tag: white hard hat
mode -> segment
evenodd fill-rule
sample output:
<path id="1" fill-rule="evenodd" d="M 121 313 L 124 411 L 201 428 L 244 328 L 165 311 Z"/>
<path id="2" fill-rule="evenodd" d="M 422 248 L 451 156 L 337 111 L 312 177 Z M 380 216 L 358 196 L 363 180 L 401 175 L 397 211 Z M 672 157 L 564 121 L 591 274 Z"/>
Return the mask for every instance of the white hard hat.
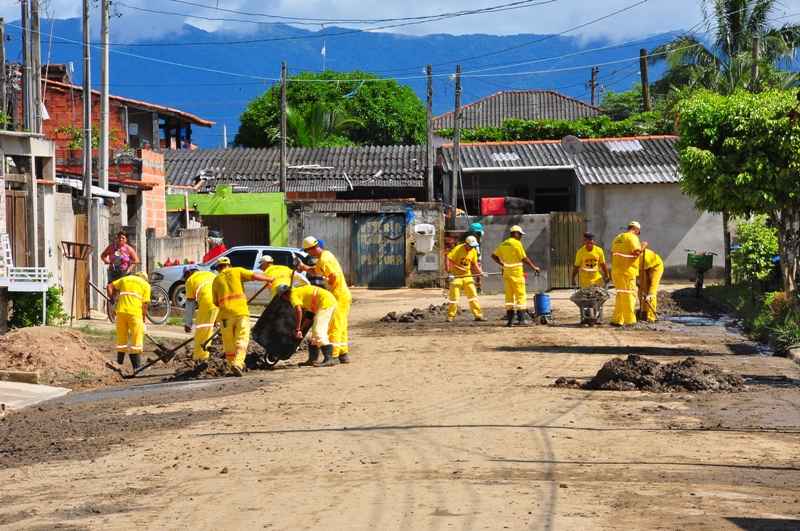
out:
<path id="1" fill-rule="evenodd" d="M 319 245 L 318 241 L 315 237 L 311 236 L 307 236 L 303 241 L 303 249 L 306 250 L 310 249 Z"/>
<path id="2" fill-rule="evenodd" d="M 262 256 L 259 261 L 261 263 L 272 263 L 275 261 L 274 260 L 270 255 L 266 254 Z"/>
<path id="3" fill-rule="evenodd" d="M 628 223 L 628 228 L 633 227 L 637 229 L 641 230 L 641 226 L 639 222 L 637 221 L 632 221 Z"/>
<path id="4" fill-rule="evenodd" d="M 479 242 L 478 242 L 476 237 L 471 235 L 465 239 L 465 243 L 469 246 L 474 248 L 479 246 Z"/>
<path id="5" fill-rule="evenodd" d="M 512 233 L 517 232 L 523 235 L 525 234 L 525 233 L 521 227 L 522 226 L 516 225 L 515 225 L 511 227 L 509 232 Z"/>

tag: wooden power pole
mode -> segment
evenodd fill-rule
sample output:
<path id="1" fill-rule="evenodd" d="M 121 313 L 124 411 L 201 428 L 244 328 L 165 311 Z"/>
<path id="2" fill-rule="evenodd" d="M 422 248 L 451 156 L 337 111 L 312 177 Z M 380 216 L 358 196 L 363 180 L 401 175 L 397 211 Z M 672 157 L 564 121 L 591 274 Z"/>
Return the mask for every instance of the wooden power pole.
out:
<path id="1" fill-rule="evenodd" d="M 109 50 L 109 36 L 110 0 L 101 0 L 101 29 L 102 51 L 101 78 L 101 116 L 100 120 L 101 132 L 100 136 L 98 178 L 100 188 L 108 190 L 109 155 L 110 145 L 109 137 L 110 133 L 109 82 L 110 71 Z"/>
<path id="2" fill-rule="evenodd" d="M 434 182 L 433 173 L 435 161 L 434 158 L 432 112 L 432 100 L 433 96 L 432 77 L 432 65 L 426 65 L 427 87 L 427 132 L 426 161 L 427 165 L 426 170 L 427 180 L 426 184 L 427 190 L 427 199 L 430 203 L 434 201 Z"/>
<path id="3" fill-rule="evenodd" d="M 597 102 L 597 92 L 598 82 L 597 80 L 599 72 L 599 67 L 592 67 L 590 79 L 589 83 L 591 98 L 591 105 L 595 106 Z"/>
<path id="4" fill-rule="evenodd" d="M 91 85 L 90 37 L 89 12 L 90 14 L 90 0 L 83 0 L 82 18 L 83 24 L 83 85 L 82 89 L 83 111 L 83 188 L 84 196 L 87 201 L 87 208 L 90 208 L 91 197 L 92 175 L 92 133 L 91 112 L 92 108 Z M 90 222 L 91 225 L 91 216 L 89 216 Z"/>
<path id="5" fill-rule="evenodd" d="M 7 74 L 5 50 L 5 32 L 4 19 L 0 16 L 0 112 L 6 114 L 8 122 L 0 128 L 5 129 L 9 129 L 9 123 L 13 118 L 8 113 L 8 95 Z M 2 326 L 2 316 L 0 316 L 0 326 Z"/>
<path id="6" fill-rule="evenodd" d="M 455 80 L 455 99 L 453 121 L 453 159 L 450 198 L 452 202 L 453 212 L 453 223 L 455 222 L 455 218 L 457 207 L 457 202 L 458 184 L 461 178 L 460 128 L 461 116 L 461 64 L 456 65 Z"/>
<path id="7" fill-rule="evenodd" d="M 280 106 L 280 134 L 281 138 L 280 142 L 280 192 L 286 193 L 287 189 L 287 67 L 286 62 L 281 62 Z"/>
<path id="8" fill-rule="evenodd" d="M 31 54 L 32 104 L 32 115 L 33 121 L 32 128 L 35 133 L 42 133 L 43 129 L 42 98 L 41 37 L 39 0 L 30 0 L 31 20 L 31 27 L 30 38 Z"/>
<path id="9" fill-rule="evenodd" d="M 643 105 L 642 107 L 645 112 L 651 111 L 650 89 L 649 84 L 648 59 L 648 53 L 646 49 L 642 48 L 640 51 L 640 69 L 642 92 Z"/>
<path id="10" fill-rule="evenodd" d="M 32 96 L 31 98 L 32 84 L 31 67 L 30 63 L 31 59 L 30 36 L 30 12 L 28 0 L 20 0 L 21 9 L 22 39 L 22 52 L 23 64 L 22 85 L 23 131 L 31 131 L 32 127 L 31 110 Z"/>

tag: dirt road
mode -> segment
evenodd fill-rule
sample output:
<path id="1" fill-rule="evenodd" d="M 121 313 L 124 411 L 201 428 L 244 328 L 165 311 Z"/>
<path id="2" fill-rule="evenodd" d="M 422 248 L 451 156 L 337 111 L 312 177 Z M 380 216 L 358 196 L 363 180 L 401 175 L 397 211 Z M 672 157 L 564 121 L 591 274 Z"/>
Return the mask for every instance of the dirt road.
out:
<path id="1" fill-rule="evenodd" d="M 159 386 L 75 393 L 59 401 L 6 417 L 0 424 L 0 527 L 19 529 L 371 529 L 703 529 L 800 530 L 800 370 L 787 359 L 759 355 L 756 346 L 725 326 L 686 326 L 669 322 L 643 331 L 577 327 L 578 313 L 562 292 L 555 295 L 556 326 L 506 329 L 500 326 L 501 298 L 483 297 L 490 321 L 476 324 L 465 313 L 451 326 L 438 319 L 406 324 L 375 322 L 387 312 L 443 302 L 439 290 L 356 291 L 353 309 L 353 364 L 325 369 L 287 369 L 247 374 L 246 378 L 205 381 L 179 387 Z M 589 378 L 607 359 L 632 353 L 670 362 L 691 355 L 747 378 L 748 391 L 729 394 L 662 394 L 558 389 L 551 385 L 557 377 Z"/>

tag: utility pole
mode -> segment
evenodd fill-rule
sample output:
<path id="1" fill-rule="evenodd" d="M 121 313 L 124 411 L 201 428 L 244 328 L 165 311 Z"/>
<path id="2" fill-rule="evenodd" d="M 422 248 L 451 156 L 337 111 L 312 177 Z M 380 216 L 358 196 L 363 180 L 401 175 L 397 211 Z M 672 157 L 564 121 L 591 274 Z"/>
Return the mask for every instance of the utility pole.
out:
<path id="1" fill-rule="evenodd" d="M 592 67 L 591 71 L 591 75 L 589 84 L 591 95 L 591 105 L 596 106 L 597 85 L 598 87 L 597 79 L 599 72 L 599 67 Z"/>
<path id="2" fill-rule="evenodd" d="M 461 64 L 456 65 L 455 80 L 455 100 L 453 120 L 453 163 L 452 172 L 451 191 L 450 198 L 452 202 L 453 214 L 452 221 L 455 222 L 457 207 L 457 198 L 458 184 L 461 178 L 460 135 L 461 107 Z"/>
<path id="3" fill-rule="evenodd" d="M 646 49 L 642 48 L 640 51 L 640 68 L 642 92 L 643 104 L 643 110 L 648 113 L 652 108 L 651 106 L 649 82 L 648 61 L 648 53 Z"/>
<path id="4" fill-rule="evenodd" d="M 109 153 L 110 149 L 109 140 L 110 129 L 109 86 L 110 69 L 109 52 L 109 36 L 110 0 L 101 0 L 101 29 L 102 51 L 101 80 L 101 115 L 100 119 L 101 131 L 100 140 L 98 178 L 100 188 L 108 191 Z"/>
<path id="5" fill-rule="evenodd" d="M 280 121 L 280 133 L 281 137 L 280 152 L 280 192 L 286 193 L 287 189 L 287 66 L 285 60 L 281 65 L 280 105 L 280 110 L 281 114 Z"/>
<path id="6" fill-rule="evenodd" d="M 20 0 L 21 12 L 22 34 L 23 77 L 22 81 L 23 115 L 23 130 L 30 131 L 32 126 L 31 113 L 31 93 L 32 89 L 31 68 L 30 62 L 31 58 L 30 37 L 30 12 L 28 0 Z"/>
<path id="7" fill-rule="evenodd" d="M 30 45 L 31 45 L 32 101 L 33 132 L 38 133 L 43 133 L 42 96 L 41 51 L 41 39 L 39 5 L 39 0 L 30 0 L 31 20 Z"/>
<path id="8" fill-rule="evenodd" d="M 427 180 L 426 184 L 427 190 L 427 199 L 430 203 L 434 201 L 434 156 L 432 114 L 433 83 L 432 78 L 432 65 L 426 65 L 427 85 L 427 138 L 426 153 L 427 169 L 426 167 Z"/>
<path id="9" fill-rule="evenodd" d="M 84 184 L 83 191 L 87 204 L 87 208 L 90 207 L 91 197 L 92 175 L 92 132 L 91 113 L 92 107 L 90 45 L 89 5 L 91 0 L 83 0 L 83 11 L 82 15 L 83 25 L 83 85 L 82 89 L 83 111 L 83 174 Z M 91 214 L 89 218 L 91 226 Z"/>
<path id="10" fill-rule="evenodd" d="M 223 124 L 223 148 L 226 149 L 227 149 L 228 145 L 227 134 L 227 128 L 226 124 Z"/>
<path id="11" fill-rule="evenodd" d="M 8 99 L 7 74 L 5 50 L 5 34 L 4 19 L 0 16 L 0 112 L 6 114 L 7 123 L 2 126 L 2 129 L 9 129 L 9 123 L 13 118 L 8 113 Z M 2 326 L 2 314 L 0 314 L 0 326 Z"/>

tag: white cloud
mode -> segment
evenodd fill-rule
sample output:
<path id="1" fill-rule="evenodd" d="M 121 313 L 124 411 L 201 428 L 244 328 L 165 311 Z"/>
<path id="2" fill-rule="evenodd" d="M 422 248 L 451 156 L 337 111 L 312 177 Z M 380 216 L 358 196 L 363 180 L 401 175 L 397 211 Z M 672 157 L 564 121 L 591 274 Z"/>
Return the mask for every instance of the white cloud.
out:
<path id="1" fill-rule="evenodd" d="M 495 14 L 466 16 L 442 21 L 385 30 L 409 34 L 451 33 L 455 34 L 478 33 L 503 35 L 522 33 L 538 34 L 560 32 L 635 3 L 635 0 L 558 0 L 553 3 Z M 186 0 L 192 3 L 212 5 L 235 11 L 278 14 L 286 16 L 320 18 L 389 18 L 414 16 L 471 9 L 504 3 L 510 0 L 383 0 L 370 4 L 367 10 L 365 0 L 218 0 Z M 113 20 L 112 26 L 115 40 L 138 40 L 169 34 L 179 35 L 182 25 L 186 23 L 211 31 L 224 30 L 254 34 L 264 27 L 246 21 L 276 21 L 269 18 L 218 11 L 212 8 L 201 8 L 169 0 L 117 0 L 114 7 L 122 16 Z M 686 28 L 695 25 L 702 17 L 700 0 L 650 0 L 645 4 L 611 18 L 569 33 L 584 38 L 609 38 L 615 40 Z M 81 5 L 80 0 L 42 0 L 47 14 L 60 18 L 80 17 Z M 800 21 L 800 0 L 784 0 L 778 3 L 776 15 L 798 14 L 779 23 Z M 14 0 L 0 0 L 0 15 L 11 21 L 19 18 L 18 2 Z M 130 6 L 151 10 L 173 12 L 179 16 L 138 11 Z M 97 3 L 92 1 L 94 26 L 97 22 Z M 194 18 L 189 15 L 212 18 L 239 19 L 225 21 Z M 316 31 L 320 26 L 302 26 Z"/>

